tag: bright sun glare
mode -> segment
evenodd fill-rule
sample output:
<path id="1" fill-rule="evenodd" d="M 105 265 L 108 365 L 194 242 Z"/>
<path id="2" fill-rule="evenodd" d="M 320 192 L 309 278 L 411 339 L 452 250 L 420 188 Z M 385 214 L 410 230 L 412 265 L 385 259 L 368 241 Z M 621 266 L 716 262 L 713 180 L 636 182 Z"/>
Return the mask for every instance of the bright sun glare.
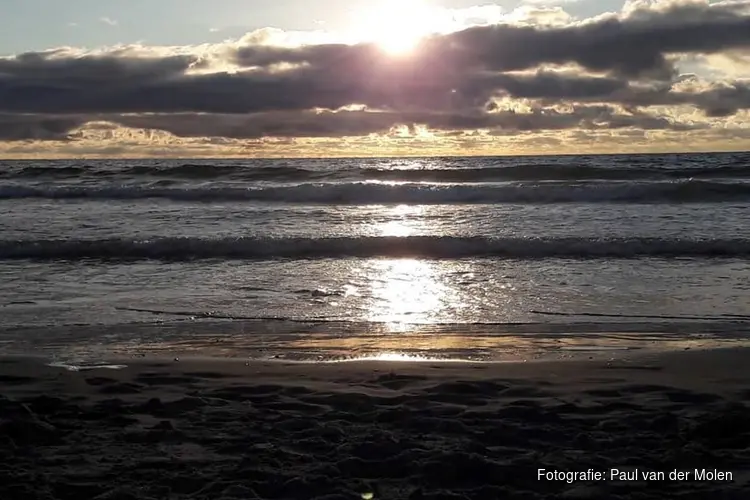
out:
<path id="1" fill-rule="evenodd" d="M 422 38 L 438 30 L 435 9 L 419 0 L 385 0 L 376 3 L 372 8 L 360 13 L 359 18 L 355 23 L 359 38 L 362 40 L 376 43 L 385 51 L 393 55 L 406 55 L 414 50 Z"/>

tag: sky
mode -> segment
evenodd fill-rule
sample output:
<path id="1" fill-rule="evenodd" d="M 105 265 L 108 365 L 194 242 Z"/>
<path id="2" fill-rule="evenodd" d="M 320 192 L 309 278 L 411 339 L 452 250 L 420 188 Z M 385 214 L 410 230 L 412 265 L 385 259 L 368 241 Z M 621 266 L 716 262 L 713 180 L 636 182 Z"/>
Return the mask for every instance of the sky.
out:
<path id="1" fill-rule="evenodd" d="M 201 157 L 299 157 L 417 155 L 495 155 L 749 150 L 750 142 L 750 0 L 496 0 L 192 0 L 3 0 L 0 4 L 0 158 Z"/>

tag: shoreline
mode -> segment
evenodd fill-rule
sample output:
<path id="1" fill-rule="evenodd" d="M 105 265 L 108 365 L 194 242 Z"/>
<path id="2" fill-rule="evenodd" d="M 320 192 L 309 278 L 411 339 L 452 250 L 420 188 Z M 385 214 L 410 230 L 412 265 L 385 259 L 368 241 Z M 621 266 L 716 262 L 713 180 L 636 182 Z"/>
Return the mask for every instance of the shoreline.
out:
<path id="1" fill-rule="evenodd" d="M 39 357 L 67 365 L 116 363 L 130 364 L 139 359 L 233 359 L 256 363 L 264 361 L 309 363 L 330 362 L 352 362 L 360 360 L 439 362 L 476 362 L 499 363 L 523 361 L 527 362 L 586 359 L 618 359 L 664 352 L 742 347 L 750 347 L 742 322 L 671 324 L 519 324 L 494 325 L 458 324 L 408 325 L 403 331 L 389 330 L 387 324 L 276 322 L 211 322 L 70 326 L 51 328 L 32 327 L 0 329 L 4 339 L 0 357 Z"/>
<path id="2" fill-rule="evenodd" d="M 290 371 L 294 373 L 342 370 L 356 372 L 378 371 L 387 369 L 402 372 L 441 370 L 449 369 L 460 376 L 471 370 L 482 370 L 490 376 L 501 376 L 507 373 L 517 373 L 526 376 L 536 369 L 527 367 L 562 368 L 573 372 L 630 367 L 635 370 L 645 366 L 659 366 L 665 369 L 678 369 L 677 364 L 690 360 L 703 362 L 717 358 L 734 363 L 738 357 L 746 357 L 750 362 L 750 347 L 743 345 L 724 347 L 637 349 L 616 349 L 591 352 L 587 351 L 557 352 L 539 357 L 478 360 L 458 358 L 424 358 L 387 353 L 382 357 L 375 357 L 327 359 L 250 358 L 226 356 L 196 356 L 188 354 L 179 356 L 147 355 L 135 355 L 131 357 L 114 356 L 102 358 L 101 362 L 85 363 L 77 367 L 70 367 L 63 363 L 58 363 L 46 356 L 20 355 L 0 356 L 0 365 L 9 363 L 62 370 L 66 372 L 87 372 L 100 370 L 134 372 L 155 369 L 179 372 L 211 367 L 216 370 L 241 376 L 258 370 L 267 373 Z M 711 370 L 727 368 L 712 365 Z M 680 371 L 681 376 L 689 375 Z"/>
<path id="3" fill-rule="evenodd" d="M 750 380 L 748 347 L 641 354 L 619 360 L 580 360 L 486 363 L 363 361 L 340 363 L 247 362 L 243 360 L 155 359 L 132 360 L 125 368 L 72 371 L 44 365 L 38 358 L 0 358 L 0 498 L 19 498 L 123 500 L 319 498 L 329 500 L 358 499 L 371 492 L 374 499 L 445 500 L 516 498 L 742 498 L 750 486 Z M 731 480 L 663 480 L 611 478 L 567 481 L 539 479 L 539 468 L 552 472 L 661 472 L 706 470 L 732 474 Z"/>

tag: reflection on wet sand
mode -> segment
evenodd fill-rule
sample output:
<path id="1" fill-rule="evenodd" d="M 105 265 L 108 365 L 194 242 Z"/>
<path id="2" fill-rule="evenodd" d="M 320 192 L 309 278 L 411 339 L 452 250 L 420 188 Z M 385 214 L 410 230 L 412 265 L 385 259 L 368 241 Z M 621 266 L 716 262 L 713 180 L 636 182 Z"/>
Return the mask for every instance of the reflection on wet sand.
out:
<path id="1" fill-rule="evenodd" d="M 531 361 L 543 359 L 602 358 L 617 358 L 628 352 L 747 346 L 749 341 L 740 333 L 729 337 L 726 332 L 712 335 L 705 325 L 682 325 L 671 333 L 651 329 L 646 325 L 631 325 L 632 331 L 606 330 L 613 325 L 590 325 L 589 329 L 576 328 L 572 325 L 477 325 L 445 324 L 418 325 L 400 324 L 405 332 L 397 332 L 386 325 L 346 323 L 284 323 L 264 322 L 218 322 L 176 325 L 133 325 L 111 331 L 106 343 L 86 342 L 101 334 L 101 328 L 75 328 L 76 333 L 85 335 L 80 341 L 41 347 L 34 342 L 34 356 L 48 357 L 52 362 L 70 364 L 127 364 L 127 359 L 154 358 L 160 359 L 221 358 L 291 362 L 324 362 L 370 360 L 396 361 L 403 360 L 446 361 Z M 28 331 L 26 338 L 31 340 L 47 331 Z"/>
<path id="2" fill-rule="evenodd" d="M 333 362 L 377 361 L 398 362 L 456 362 L 460 363 L 477 362 L 483 362 L 480 360 L 465 358 L 454 358 L 442 356 L 430 355 L 422 355 L 392 352 L 382 352 L 377 354 L 348 357 L 343 357 L 339 359 L 330 360 Z"/>
<path id="3" fill-rule="evenodd" d="M 288 344 L 289 352 L 304 353 L 315 353 L 315 358 L 320 361 L 379 359 L 384 355 L 392 360 L 417 358 L 427 360 L 498 361 L 527 361 L 552 358 L 562 359 L 594 356 L 599 357 L 610 357 L 616 352 L 652 350 L 703 348 L 740 344 L 736 341 L 700 338 L 671 338 L 662 334 L 652 335 L 645 333 L 634 335 L 585 335 L 570 337 L 563 335 L 556 336 L 529 334 L 525 335 L 510 335 L 501 331 L 480 335 L 461 333 L 462 325 L 454 325 L 455 334 L 451 334 L 447 327 L 438 334 L 418 334 L 402 333 L 336 338 L 324 335 L 301 336 Z M 414 325 L 401 325 L 406 329 Z"/>

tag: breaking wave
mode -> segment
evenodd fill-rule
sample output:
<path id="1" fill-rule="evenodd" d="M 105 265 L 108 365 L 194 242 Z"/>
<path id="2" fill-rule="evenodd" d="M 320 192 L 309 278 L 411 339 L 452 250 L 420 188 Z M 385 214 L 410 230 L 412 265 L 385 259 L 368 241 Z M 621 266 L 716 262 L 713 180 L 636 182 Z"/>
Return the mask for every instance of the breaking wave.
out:
<path id="1" fill-rule="evenodd" d="M 166 178 L 192 180 L 202 179 L 283 182 L 340 181 L 361 181 L 374 180 L 416 182 L 471 182 L 589 180 L 664 180 L 736 178 L 750 178 L 750 162 L 702 166 L 676 166 L 672 164 L 664 166 L 649 157 L 640 162 L 637 157 L 628 157 L 626 164 L 615 160 L 600 165 L 568 163 L 490 164 L 478 167 L 422 168 L 388 168 L 353 164 L 344 164 L 338 168 L 283 165 L 265 166 L 185 163 L 177 165 L 133 165 L 111 166 L 75 165 L 57 166 L 37 165 L 7 170 L 0 173 L 2 178 L 61 178 L 78 177 L 132 179 L 143 178 Z"/>
<path id="2" fill-rule="evenodd" d="M 284 186 L 253 187 L 223 186 L 175 186 L 165 187 L 161 184 L 146 186 L 113 185 L 109 186 L 64 186 L 58 185 L 36 186 L 0 185 L 0 199 L 44 198 L 49 199 L 132 200 L 156 198 L 178 201 L 211 202 L 242 201 L 255 201 L 308 204 L 465 204 L 522 203 L 708 203 L 750 200 L 750 183 L 731 183 L 690 180 L 678 182 L 661 182 L 641 184 L 617 183 L 539 184 L 430 184 L 410 183 L 398 184 L 362 182 L 358 183 L 312 183 Z"/>
<path id="3" fill-rule="evenodd" d="M 261 181 L 265 180 L 272 181 L 290 181 L 312 179 L 321 177 L 324 173 L 297 167 L 277 166 L 252 167 L 237 165 L 220 166 L 196 164 L 185 164 L 177 166 L 166 167 L 134 166 L 122 170 L 122 174 L 130 176 L 146 176 L 193 179 L 219 179 L 226 178 L 240 180 Z"/>
<path id="4" fill-rule="evenodd" d="M 544 258 L 596 259 L 601 258 L 745 258 L 750 257 L 750 240 L 742 239 L 705 240 L 645 238 L 502 238 L 415 236 L 409 237 L 272 238 L 228 238 L 214 239 L 186 238 L 75 240 L 0 240 L 0 259 L 57 260 L 156 260 L 183 261 L 207 259 L 235 259 L 258 260 L 296 259 L 403 257 L 436 259 L 475 258 L 537 259 Z"/>
<path id="5" fill-rule="evenodd" d="M 554 164 L 531 164 L 499 167 L 447 169 L 364 169 L 360 171 L 364 179 L 400 181 L 445 182 L 535 181 L 574 180 L 656 180 L 738 178 L 750 178 L 750 166 L 732 166 L 664 169 L 649 167 L 612 167 L 583 165 L 575 166 L 562 166 Z"/>

